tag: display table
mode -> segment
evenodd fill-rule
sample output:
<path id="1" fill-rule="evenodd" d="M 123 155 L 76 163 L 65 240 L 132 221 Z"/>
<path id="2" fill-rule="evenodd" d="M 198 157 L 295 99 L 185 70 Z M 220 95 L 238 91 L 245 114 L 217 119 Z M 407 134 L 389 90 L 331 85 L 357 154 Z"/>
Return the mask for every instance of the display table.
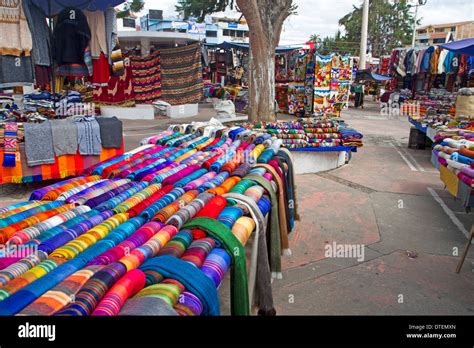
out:
<path id="1" fill-rule="evenodd" d="M 325 171 L 340 167 L 350 160 L 350 151 L 356 151 L 357 147 L 343 146 L 336 146 L 334 147 L 297 148 L 292 148 L 288 149 L 292 152 L 292 156 L 295 167 L 295 173 L 300 174 L 313 173 Z"/>

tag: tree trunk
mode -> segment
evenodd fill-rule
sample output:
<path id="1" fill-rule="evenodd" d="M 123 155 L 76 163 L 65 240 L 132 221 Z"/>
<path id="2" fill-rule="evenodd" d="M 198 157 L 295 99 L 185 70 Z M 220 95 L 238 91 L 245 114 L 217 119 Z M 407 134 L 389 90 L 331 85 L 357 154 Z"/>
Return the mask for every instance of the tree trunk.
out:
<path id="1" fill-rule="evenodd" d="M 251 61 L 249 75 L 249 87 L 250 91 L 249 104 L 249 122 L 266 121 L 276 121 L 275 108 L 275 49 L 278 44 L 284 20 L 288 17 L 291 11 L 292 0 L 237 0 L 237 4 L 240 10 L 243 14 L 249 27 L 249 34 Z"/>

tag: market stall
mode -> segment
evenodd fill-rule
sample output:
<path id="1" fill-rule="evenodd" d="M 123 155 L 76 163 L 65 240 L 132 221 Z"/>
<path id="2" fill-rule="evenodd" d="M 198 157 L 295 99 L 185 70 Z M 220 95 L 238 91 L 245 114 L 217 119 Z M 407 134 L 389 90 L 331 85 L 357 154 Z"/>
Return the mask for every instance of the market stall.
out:
<path id="1" fill-rule="evenodd" d="M 293 163 L 288 151 L 280 147 L 281 139 L 263 137 L 258 133 L 238 127 L 227 128 L 215 123 L 170 126 L 168 130 L 143 140 L 139 148 L 87 168 L 80 176 L 35 190 L 28 201 L 0 209 L 0 243 L 5 244 L 0 261 L 0 315 L 61 315 L 71 316 L 154 315 L 219 315 L 221 311 L 218 290 L 226 273 L 230 272 L 231 303 L 230 314 L 247 315 L 257 310 L 260 315 L 275 315 L 271 279 L 281 277 L 281 255 L 291 255 L 287 238 L 298 218 L 294 181 Z M 15 252 L 21 249 L 25 254 L 20 257 Z"/>

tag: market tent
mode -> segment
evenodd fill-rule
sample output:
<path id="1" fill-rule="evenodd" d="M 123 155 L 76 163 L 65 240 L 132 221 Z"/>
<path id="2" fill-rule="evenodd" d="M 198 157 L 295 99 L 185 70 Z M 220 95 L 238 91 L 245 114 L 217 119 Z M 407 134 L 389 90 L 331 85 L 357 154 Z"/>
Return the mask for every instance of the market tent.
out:
<path id="1" fill-rule="evenodd" d="M 387 81 L 391 79 L 391 77 L 382 75 L 375 73 L 374 73 L 367 69 L 363 70 L 361 70 L 357 71 L 356 76 L 356 80 L 366 80 L 380 82 Z"/>
<path id="2" fill-rule="evenodd" d="M 232 49 L 230 48 L 241 49 L 249 49 L 249 44 L 245 43 L 236 43 L 224 41 L 223 43 L 217 44 L 213 44 L 207 43 L 204 45 L 211 48 Z M 276 52 L 279 53 L 289 52 L 301 48 L 301 46 L 296 47 L 286 46 L 279 46 L 277 47 L 276 48 Z"/>
<path id="3" fill-rule="evenodd" d="M 126 1 L 124 0 L 31 0 L 35 5 L 42 9 L 46 16 L 52 16 L 57 14 L 67 7 L 74 7 L 82 10 L 97 11 L 97 10 L 104 11 L 111 7 L 117 6 Z"/>
<path id="4" fill-rule="evenodd" d="M 471 56 L 474 56 L 474 38 L 467 38 L 469 39 L 465 39 L 438 45 L 441 47 L 448 50 L 453 51 L 457 53 L 463 54 Z"/>

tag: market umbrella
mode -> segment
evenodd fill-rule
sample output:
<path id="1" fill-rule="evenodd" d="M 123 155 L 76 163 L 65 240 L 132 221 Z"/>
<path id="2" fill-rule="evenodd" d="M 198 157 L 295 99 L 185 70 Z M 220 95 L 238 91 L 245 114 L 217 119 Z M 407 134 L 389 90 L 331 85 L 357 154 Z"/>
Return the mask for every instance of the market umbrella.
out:
<path id="1" fill-rule="evenodd" d="M 454 52 L 471 56 L 474 56 L 474 38 L 469 38 L 442 44 L 439 45 L 439 46 L 450 51 L 454 51 Z"/>
<path id="2" fill-rule="evenodd" d="M 97 10 L 104 11 L 108 8 L 117 6 L 125 2 L 125 0 L 33 0 L 33 3 L 37 6 L 42 9 L 45 14 L 49 17 L 53 16 L 57 14 L 62 10 L 67 7 L 74 7 L 82 10 L 97 11 Z"/>

